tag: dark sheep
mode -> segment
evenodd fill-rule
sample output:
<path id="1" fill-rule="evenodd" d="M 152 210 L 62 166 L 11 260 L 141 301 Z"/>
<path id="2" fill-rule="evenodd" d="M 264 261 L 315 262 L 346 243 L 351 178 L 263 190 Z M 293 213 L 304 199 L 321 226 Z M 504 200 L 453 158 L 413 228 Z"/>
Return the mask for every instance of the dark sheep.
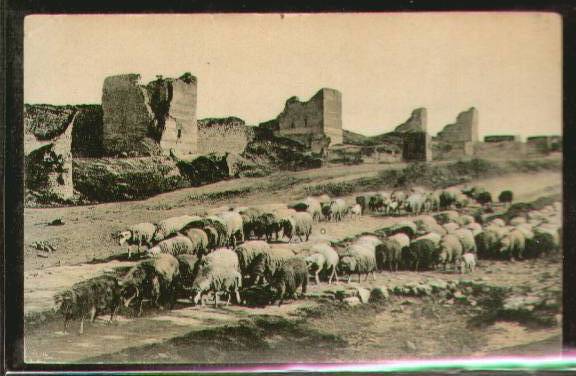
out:
<path id="1" fill-rule="evenodd" d="M 384 239 L 381 244 L 376 246 L 376 261 L 378 268 L 381 271 L 385 269 L 386 263 L 389 267 L 390 272 L 394 271 L 398 271 L 398 267 L 401 260 L 402 254 L 402 246 L 398 242 L 388 239 Z"/>
<path id="2" fill-rule="evenodd" d="M 501 192 L 498 198 L 499 202 L 502 203 L 507 206 L 508 205 L 513 201 L 513 192 L 509 190 L 506 190 Z"/>
<path id="3" fill-rule="evenodd" d="M 64 321 L 64 332 L 66 332 L 68 322 L 73 319 L 81 319 L 79 333 L 83 335 L 84 327 L 84 320 L 88 315 L 92 323 L 100 313 L 110 312 L 110 322 L 112 322 L 115 314 L 120 304 L 120 287 L 117 280 L 114 276 L 107 275 L 103 275 L 74 284 L 71 288 L 55 295 L 54 299 L 55 301 L 54 311 L 62 313 Z"/>
<path id="4" fill-rule="evenodd" d="M 439 258 L 439 252 L 438 248 L 434 243 L 434 242 L 428 239 L 420 239 L 412 242 L 408 248 L 405 248 L 405 254 L 404 259 L 407 266 L 411 264 L 414 265 L 414 269 L 417 273 L 420 268 L 428 269 L 438 264 Z"/>
<path id="5" fill-rule="evenodd" d="M 272 280 L 270 284 L 271 289 L 276 293 L 275 300 L 279 300 L 278 305 L 280 306 L 283 302 L 285 298 L 290 297 L 296 299 L 296 292 L 299 287 L 301 287 L 302 294 L 306 293 L 308 278 L 308 269 L 305 261 L 299 257 L 294 257 L 281 264 L 272 277 Z"/>

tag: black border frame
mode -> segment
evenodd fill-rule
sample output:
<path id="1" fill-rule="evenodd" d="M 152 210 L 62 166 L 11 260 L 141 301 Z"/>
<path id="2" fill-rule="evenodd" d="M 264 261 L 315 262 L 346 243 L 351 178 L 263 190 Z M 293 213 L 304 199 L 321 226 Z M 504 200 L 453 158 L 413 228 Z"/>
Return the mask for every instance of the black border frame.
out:
<path id="1" fill-rule="evenodd" d="M 23 262 L 23 252 L 14 252 L 23 248 L 23 130 L 22 126 L 23 98 L 23 26 L 24 16 L 32 14 L 159 13 L 284 13 L 353 12 L 456 11 L 528 11 L 553 12 L 561 15 L 563 19 L 563 168 L 564 230 L 563 234 L 564 254 L 563 283 L 563 338 L 565 348 L 576 348 L 576 292 L 571 292 L 571 287 L 576 289 L 576 237 L 569 236 L 575 232 L 576 202 L 570 198 L 576 187 L 575 148 L 576 118 L 576 2 L 568 0 L 543 0 L 459 1 L 390 0 L 385 2 L 308 0 L 261 2 L 256 0 L 228 1 L 192 0 L 188 2 L 173 0 L 144 5 L 137 1 L 5 0 L 2 5 L 2 37 L 0 45 L 4 56 L 1 73 L 5 83 L 0 95 L 1 102 L 0 113 L 5 121 L 0 122 L 0 128 L 3 134 L 0 145 L 4 167 L 0 175 L 3 179 L 1 193 L 3 201 L 3 217 L 0 222 L 4 226 L 1 238 L 5 250 L 0 255 L 0 262 L 3 267 L 3 277 L 0 284 L 5 309 L 1 310 L 3 341 L 0 371 L 120 371 L 175 371 L 182 370 L 200 372 L 210 370 L 206 365 L 177 366 L 163 365 L 110 364 L 104 365 L 43 364 L 25 364 L 23 360 Z M 216 367 L 229 366 L 242 369 L 242 365 L 229 365 L 221 364 Z"/>

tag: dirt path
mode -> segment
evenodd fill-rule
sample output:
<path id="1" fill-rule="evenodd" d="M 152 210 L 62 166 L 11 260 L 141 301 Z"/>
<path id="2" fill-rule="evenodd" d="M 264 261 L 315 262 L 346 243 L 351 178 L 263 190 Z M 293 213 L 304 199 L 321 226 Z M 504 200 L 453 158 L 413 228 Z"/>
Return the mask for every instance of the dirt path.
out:
<path id="1" fill-rule="evenodd" d="M 141 221 L 156 221 L 173 215 L 200 213 L 221 207 L 223 201 L 210 202 L 202 206 L 193 206 L 185 203 L 190 196 L 209 192 L 208 188 L 202 187 L 167 193 L 144 201 L 55 209 L 25 209 L 26 243 L 48 239 L 57 249 L 53 260 L 36 257 L 35 251 L 27 250 L 25 256 L 25 314 L 41 313 L 51 308 L 54 293 L 78 281 L 118 267 L 132 265 L 120 256 L 126 251 L 114 244 L 110 234 L 129 224 Z M 314 303 L 310 300 L 289 303 L 279 308 L 252 309 L 244 307 L 217 308 L 182 306 L 171 312 L 158 312 L 142 318 L 121 317 L 117 324 L 108 325 L 103 321 L 97 322 L 93 327 L 88 325 L 84 337 L 73 334 L 63 335 L 59 320 L 49 320 L 44 324 L 26 328 L 26 359 L 36 362 L 76 362 L 86 358 L 121 352 L 128 349 L 161 343 L 200 329 L 230 325 L 253 315 L 272 315 L 292 318 L 298 309 Z M 483 262 L 474 279 L 507 286 L 538 285 L 536 274 L 545 275 L 549 284 L 560 286 L 561 264 L 548 264 L 540 260 L 533 262 L 511 263 Z M 494 198 L 502 189 L 513 189 L 516 201 L 529 201 L 541 196 L 561 192 L 561 174 L 554 172 L 503 176 L 474 182 L 492 192 Z M 509 326 L 475 334 L 480 340 L 467 343 L 466 354 L 490 353 L 505 348 L 546 340 L 560 334 L 560 328 L 522 334 L 518 328 Z M 404 218 L 364 216 L 357 219 L 348 219 L 339 223 L 318 223 L 315 227 L 308 243 L 326 239 L 334 240 L 388 226 Z M 301 173 L 299 183 L 266 195 L 251 192 L 228 201 L 228 205 L 267 205 L 289 201 L 303 196 L 302 181 L 309 183 L 308 175 Z M 410 355 L 405 351 L 394 352 L 393 347 L 380 348 L 374 344 L 389 339 L 391 328 L 387 325 L 371 328 L 371 339 L 363 345 L 360 338 L 356 342 L 347 337 L 354 345 L 340 355 L 351 360 L 364 350 L 376 359 L 379 351 L 388 351 L 390 355 Z M 393 274 L 380 272 L 376 281 L 362 282 L 365 287 L 388 286 L 431 278 L 458 279 L 463 277 L 449 273 L 428 272 L 424 273 L 401 272 Z M 425 336 L 423 347 L 445 346 L 458 349 L 459 342 L 442 343 L 434 342 L 435 335 L 450 335 L 452 328 L 438 324 L 440 329 L 432 336 Z M 253 185 L 261 180 L 241 179 L 215 184 L 212 189 L 222 189 L 230 184 L 237 189 Z M 405 320 L 409 324 L 411 320 L 408 313 L 385 312 L 378 322 Z M 57 217 L 63 218 L 64 226 L 46 226 L 48 222 Z M 312 294 L 328 287 L 323 284 L 309 288 Z M 406 333 L 418 336 L 419 330 L 406 326 Z M 322 172 L 324 178 L 335 178 L 333 172 Z M 169 353 L 164 361 L 173 361 Z M 435 351 L 421 354 L 438 355 Z M 517 340 L 521 334 L 527 340 Z M 361 170 L 359 174 L 373 172 Z M 112 256 L 111 261 L 101 261 Z M 99 262 L 85 263 L 94 259 Z"/>

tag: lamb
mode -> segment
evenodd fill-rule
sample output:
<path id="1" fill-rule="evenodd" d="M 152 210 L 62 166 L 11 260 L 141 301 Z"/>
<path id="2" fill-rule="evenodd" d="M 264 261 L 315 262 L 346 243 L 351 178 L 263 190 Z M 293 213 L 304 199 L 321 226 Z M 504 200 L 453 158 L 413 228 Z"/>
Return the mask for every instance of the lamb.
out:
<path id="1" fill-rule="evenodd" d="M 241 274 L 249 279 L 249 285 L 258 282 L 258 278 L 264 273 L 263 264 L 259 273 L 257 269 L 258 256 L 262 254 L 270 252 L 270 245 L 264 241 L 259 240 L 245 241 L 242 245 L 236 247 L 235 251 L 238 256 Z"/>
<path id="2" fill-rule="evenodd" d="M 154 235 L 156 231 L 156 226 L 151 223 L 140 223 L 131 226 L 126 230 L 120 232 L 119 245 L 122 246 L 125 242 L 128 247 L 128 258 L 131 258 L 131 252 L 130 245 L 137 245 L 138 254 L 140 251 L 140 247 L 145 244 L 149 249 L 152 245 Z"/>
<path id="3" fill-rule="evenodd" d="M 183 215 L 178 217 L 172 217 L 159 222 L 156 227 L 157 227 L 156 231 L 153 237 L 154 241 L 161 241 L 185 228 L 190 222 L 200 219 L 200 217 L 194 216 Z"/>
<path id="4" fill-rule="evenodd" d="M 192 253 L 200 256 L 208 252 L 209 239 L 206 230 L 191 228 L 184 231 L 183 230 L 183 234 L 191 240 L 193 247 Z"/>
<path id="5" fill-rule="evenodd" d="M 229 296 L 226 305 L 230 303 L 231 295 L 235 294 L 236 303 L 240 304 L 241 302 L 239 291 L 242 285 L 242 276 L 240 272 L 239 261 L 237 254 L 229 249 L 225 248 L 220 248 L 200 259 L 199 263 L 198 272 L 192 287 L 192 292 L 194 304 L 204 304 L 204 297 L 206 293 L 211 292 L 214 294 L 214 301 L 215 307 L 219 302 L 219 294 L 225 293 Z"/>
<path id="6" fill-rule="evenodd" d="M 155 246 L 147 250 L 148 255 L 169 254 L 175 256 L 182 254 L 195 254 L 201 245 L 194 243 L 188 236 L 179 235 L 174 237 L 166 239 L 160 242 Z"/>
<path id="7" fill-rule="evenodd" d="M 453 234 L 457 236 L 462 244 L 464 254 L 465 253 L 470 252 L 477 253 L 477 248 L 474 236 L 470 230 L 463 228 L 461 228 L 454 231 Z"/>
<path id="8" fill-rule="evenodd" d="M 303 236 L 308 240 L 312 230 L 313 221 L 313 217 L 309 213 L 301 212 L 297 212 L 287 221 L 284 223 L 283 230 L 284 235 L 289 239 L 290 243 L 296 235 L 303 243 Z"/>
<path id="9" fill-rule="evenodd" d="M 476 258 L 475 254 L 471 253 L 465 253 L 461 258 L 460 263 L 460 267 L 461 273 L 468 272 L 474 273 L 476 265 Z"/>
<path id="10" fill-rule="evenodd" d="M 165 306 L 168 299 L 170 309 L 173 307 L 175 295 L 174 293 L 175 287 L 179 282 L 179 274 L 180 266 L 178 260 L 173 256 L 169 254 L 160 254 L 152 259 L 143 261 L 132 267 L 119 283 L 121 290 L 121 297 L 125 307 L 129 307 L 133 301 L 139 306 L 138 316 L 142 315 L 143 304 L 144 300 L 150 300 L 154 306 L 161 308 L 160 301 L 162 300 Z"/>
<path id="11" fill-rule="evenodd" d="M 120 287 L 116 278 L 109 275 L 103 275 L 74 284 L 71 288 L 59 293 L 55 295 L 54 299 L 55 303 L 53 310 L 62 314 L 64 322 L 64 332 L 67 333 L 67 325 L 70 320 L 80 318 L 81 322 L 80 326 L 79 333 L 83 335 L 84 329 L 84 320 L 88 315 L 92 323 L 100 313 L 110 312 L 110 317 L 109 321 L 112 322 L 115 314 L 120 305 Z"/>
<path id="12" fill-rule="evenodd" d="M 355 204 L 348 208 L 350 209 L 348 210 L 351 216 L 355 218 L 359 218 L 362 214 L 362 209 L 361 205 L 357 204 Z"/>
<path id="13" fill-rule="evenodd" d="M 276 299 L 279 300 L 278 305 L 279 306 L 283 303 L 284 299 L 289 296 L 296 298 L 296 292 L 299 287 L 301 287 L 302 295 L 306 293 L 308 278 L 308 270 L 305 260 L 295 257 L 288 260 L 279 267 L 272 277 L 270 285 L 272 290 L 275 290 L 276 294 Z"/>
<path id="14" fill-rule="evenodd" d="M 350 283 L 352 274 L 354 273 L 358 274 L 359 282 L 360 282 L 362 273 L 366 275 L 366 281 L 371 272 L 375 280 L 375 275 L 374 273 L 377 267 L 375 253 L 375 249 L 366 245 L 356 244 L 352 244 L 351 246 L 347 247 L 342 256 L 338 265 L 338 269 L 348 274 L 348 283 Z"/>
<path id="15" fill-rule="evenodd" d="M 244 233 L 242 216 L 238 213 L 232 211 L 228 211 L 217 214 L 218 217 L 221 218 L 226 227 L 227 233 L 228 245 L 235 246 L 239 242 L 244 242 Z"/>
<path id="16" fill-rule="evenodd" d="M 463 253 L 463 248 L 462 244 L 460 240 L 457 236 L 452 234 L 448 234 L 442 238 L 439 249 L 440 251 L 438 260 L 439 264 L 443 264 L 444 270 L 446 270 L 449 263 L 454 263 L 454 270 L 457 266 Z"/>
<path id="17" fill-rule="evenodd" d="M 390 239 L 384 239 L 381 244 L 377 245 L 375 252 L 377 265 L 379 270 L 384 270 L 386 264 L 390 265 L 389 266 L 390 272 L 394 271 L 398 271 L 398 266 L 401 260 L 402 256 L 402 251 L 403 247 L 397 241 Z"/>
<path id="18" fill-rule="evenodd" d="M 316 253 L 305 258 L 305 260 L 308 270 L 314 273 L 316 284 L 319 285 L 320 283 L 319 277 L 319 273 L 325 269 L 326 263 L 326 258 L 322 254 Z"/>
<path id="19" fill-rule="evenodd" d="M 324 266 L 324 270 L 328 275 L 328 283 L 331 284 L 333 279 L 337 279 L 335 280 L 338 281 L 337 268 L 339 260 L 338 254 L 334 248 L 328 244 L 323 243 L 319 243 L 312 246 L 309 250 L 310 254 L 320 254 L 324 257 L 325 261 Z"/>

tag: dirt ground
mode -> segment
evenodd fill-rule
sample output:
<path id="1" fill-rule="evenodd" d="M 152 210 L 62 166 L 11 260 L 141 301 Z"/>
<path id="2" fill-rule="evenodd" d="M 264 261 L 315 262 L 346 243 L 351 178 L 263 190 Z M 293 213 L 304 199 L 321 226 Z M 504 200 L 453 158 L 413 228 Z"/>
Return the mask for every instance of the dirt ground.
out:
<path id="1" fill-rule="evenodd" d="M 353 361 L 398 358 L 517 353 L 541 353 L 559 350 L 561 339 L 561 325 L 533 328 L 513 322 L 497 322 L 489 327 L 475 328 L 469 325 L 471 313 L 467 307 L 441 304 L 431 299 L 396 298 L 382 306 L 327 307 L 315 298 L 292 301 L 280 307 L 252 308 L 236 306 L 194 307 L 182 302 L 171 312 L 152 312 L 140 318 L 121 316 L 114 324 L 108 324 L 104 316 L 93 325 L 86 326 L 84 335 L 62 333 L 62 320 L 47 319 L 39 323 L 27 323 L 25 338 L 26 360 L 30 362 L 225 362 L 286 361 L 297 359 L 304 361 Z M 274 177 L 235 180 L 163 194 L 147 200 L 65 208 L 41 209 L 25 209 L 25 246 L 37 241 L 49 241 L 57 251 L 47 258 L 37 256 L 37 251 L 31 248 L 25 250 L 25 312 L 27 316 L 44 315 L 51 307 L 54 293 L 78 281 L 117 267 L 130 265 L 134 262 L 126 260 L 126 250 L 115 244 L 111 234 L 133 223 L 158 220 L 177 215 L 209 212 L 225 205 L 271 205 L 283 203 L 305 196 L 305 186 L 333 180 L 357 178 L 374 174 L 374 166 L 357 166 L 280 174 Z M 548 287 L 561 288 L 561 258 L 511 262 L 483 261 L 474 275 L 434 272 L 416 272 L 379 273 L 376 280 L 359 283 L 364 287 L 392 286 L 412 281 L 434 279 L 469 279 L 497 285 L 527 287 L 532 290 Z M 561 176 L 559 172 L 541 172 L 533 174 L 508 175 L 476 182 L 497 196 L 502 189 L 513 189 L 516 201 L 529 201 L 561 191 Z M 364 216 L 337 223 L 320 223 L 315 226 L 309 243 L 324 239 L 334 240 L 387 226 L 404 218 Z M 242 193 L 230 199 L 200 201 L 214 193 L 236 189 Z M 323 283 L 318 287 L 311 283 L 310 294 L 333 288 Z M 65 225 L 51 227 L 48 223 L 60 217 Z M 324 309 L 321 314 L 313 312 Z"/>

